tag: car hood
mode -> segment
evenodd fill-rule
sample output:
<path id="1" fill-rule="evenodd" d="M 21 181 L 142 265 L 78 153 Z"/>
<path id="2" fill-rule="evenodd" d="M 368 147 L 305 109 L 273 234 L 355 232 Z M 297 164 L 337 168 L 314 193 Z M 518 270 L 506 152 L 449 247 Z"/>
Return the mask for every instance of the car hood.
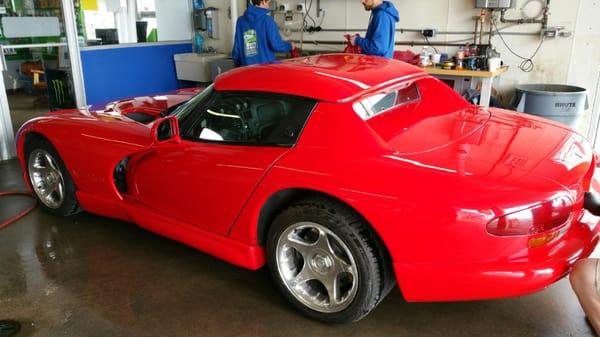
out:
<path id="1" fill-rule="evenodd" d="M 125 99 L 117 101 L 111 102 L 103 106 L 92 106 L 89 110 L 99 114 L 105 113 L 112 115 L 122 115 L 141 123 L 146 124 L 160 117 L 166 111 L 188 100 L 203 89 L 200 88 L 191 88 L 187 89 L 182 89 L 164 94 L 149 96 L 143 96 Z"/>
<path id="2" fill-rule="evenodd" d="M 462 177 L 482 178 L 489 183 L 509 184 L 517 182 L 524 187 L 528 181 L 550 180 L 569 189 L 580 185 L 593 160 L 593 150 L 590 144 L 584 137 L 562 125 L 539 117 L 498 109 L 473 108 L 446 115 L 433 117 L 425 122 L 412 125 L 406 132 L 389 143 L 395 153 L 391 157 L 443 172 L 456 173 Z"/>
<path id="3" fill-rule="evenodd" d="M 204 89 L 201 88 L 188 88 L 152 96 L 142 96 L 115 101 L 104 106 L 91 106 L 87 108 L 61 110 L 49 112 L 42 116 L 31 120 L 24 124 L 18 134 L 34 131 L 43 134 L 57 142 L 73 143 L 86 142 L 93 138 L 95 142 L 118 144 L 128 152 L 145 148 L 151 145 L 151 138 L 150 134 L 152 122 L 168 109 L 185 102 Z"/>

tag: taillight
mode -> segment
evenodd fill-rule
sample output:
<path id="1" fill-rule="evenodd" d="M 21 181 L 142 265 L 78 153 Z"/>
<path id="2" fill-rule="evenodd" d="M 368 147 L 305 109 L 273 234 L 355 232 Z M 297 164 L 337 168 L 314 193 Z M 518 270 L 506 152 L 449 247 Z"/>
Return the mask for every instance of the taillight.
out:
<path id="1" fill-rule="evenodd" d="M 541 203 L 533 207 L 522 210 L 495 218 L 487 224 L 487 230 L 490 234 L 498 236 L 507 236 L 532 235 L 550 230 L 558 227 L 570 221 L 573 214 L 573 203 L 567 195 L 562 195 L 553 199 Z"/>

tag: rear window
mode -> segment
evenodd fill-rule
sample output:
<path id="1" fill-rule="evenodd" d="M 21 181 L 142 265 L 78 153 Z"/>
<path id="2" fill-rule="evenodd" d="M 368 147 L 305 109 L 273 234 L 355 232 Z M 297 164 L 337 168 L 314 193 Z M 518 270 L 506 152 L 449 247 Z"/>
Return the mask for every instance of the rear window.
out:
<path id="1" fill-rule="evenodd" d="M 461 130 L 465 129 L 464 116 L 477 114 L 476 108 L 445 84 L 434 78 L 426 77 L 415 81 L 407 86 L 393 88 L 382 95 L 374 95 L 360 99 L 360 103 L 354 105 L 356 113 L 364 117 L 366 124 L 385 142 L 395 149 L 402 152 L 413 152 L 447 143 L 453 133 L 449 131 L 454 129 Z M 466 109 L 475 109 L 470 112 L 465 112 Z M 482 118 L 486 118 L 487 114 L 482 114 Z"/>
<path id="2" fill-rule="evenodd" d="M 406 104 L 417 102 L 420 100 L 420 95 L 418 87 L 416 83 L 412 83 L 407 86 L 401 87 L 388 92 L 380 93 L 370 96 L 354 104 L 354 111 L 364 120 L 368 119 L 386 111 Z"/>

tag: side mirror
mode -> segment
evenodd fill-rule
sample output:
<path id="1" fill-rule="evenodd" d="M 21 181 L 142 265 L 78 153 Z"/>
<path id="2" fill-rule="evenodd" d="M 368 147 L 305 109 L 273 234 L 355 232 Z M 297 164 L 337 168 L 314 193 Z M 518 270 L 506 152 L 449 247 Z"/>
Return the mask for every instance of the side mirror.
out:
<path id="1" fill-rule="evenodd" d="M 155 145 L 167 142 L 177 143 L 181 142 L 179 131 L 179 126 L 177 118 L 174 116 L 169 116 L 155 120 L 153 124 L 152 123 L 151 134 L 152 140 Z"/>

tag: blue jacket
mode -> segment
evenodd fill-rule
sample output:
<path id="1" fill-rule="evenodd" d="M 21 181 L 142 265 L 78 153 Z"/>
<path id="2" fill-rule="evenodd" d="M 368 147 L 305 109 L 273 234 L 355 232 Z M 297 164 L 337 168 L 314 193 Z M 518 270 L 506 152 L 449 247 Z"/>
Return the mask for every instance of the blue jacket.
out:
<path id="1" fill-rule="evenodd" d="M 261 64 L 273 62 L 275 59 L 275 52 L 283 53 L 290 52 L 292 48 L 291 43 L 283 41 L 281 37 L 277 26 L 273 18 L 268 15 L 268 10 L 260 7 L 249 5 L 244 15 L 238 18 L 232 55 L 233 60 L 236 66 L 244 66 L 254 64 Z"/>
<path id="2" fill-rule="evenodd" d="M 372 9 L 371 18 L 365 38 L 357 37 L 355 43 L 360 46 L 364 54 L 380 56 L 391 58 L 393 57 L 394 46 L 395 42 L 395 26 L 398 21 L 399 23 L 399 13 L 392 3 L 385 1 L 382 4 Z"/>

